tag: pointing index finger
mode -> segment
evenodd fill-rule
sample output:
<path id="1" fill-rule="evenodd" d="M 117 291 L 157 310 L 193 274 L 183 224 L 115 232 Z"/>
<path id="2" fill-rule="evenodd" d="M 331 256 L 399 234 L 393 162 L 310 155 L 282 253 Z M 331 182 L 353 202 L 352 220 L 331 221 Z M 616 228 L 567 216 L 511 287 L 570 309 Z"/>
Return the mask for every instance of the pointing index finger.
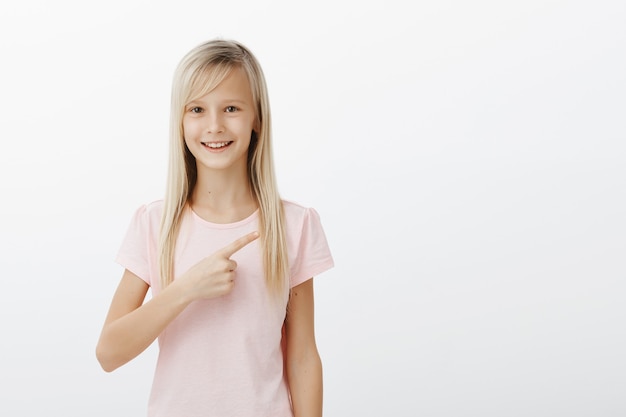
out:
<path id="1" fill-rule="evenodd" d="M 221 253 L 228 258 L 229 258 L 235 253 L 259 237 L 259 232 L 254 231 L 234 241 L 228 245 L 221 249 Z"/>

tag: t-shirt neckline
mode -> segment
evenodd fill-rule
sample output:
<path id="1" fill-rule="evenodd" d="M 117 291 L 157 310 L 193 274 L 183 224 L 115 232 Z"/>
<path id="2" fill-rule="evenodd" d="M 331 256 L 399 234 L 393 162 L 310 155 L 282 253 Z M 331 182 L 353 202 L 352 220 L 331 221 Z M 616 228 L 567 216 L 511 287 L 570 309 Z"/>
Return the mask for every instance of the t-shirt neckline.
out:
<path id="1" fill-rule="evenodd" d="M 242 226 L 251 222 L 257 218 L 259 213 L 259 207 L 252 213 L 244 219 L 235 222 L 229 223 L 216 223 L 208 221 L 203 218 L 196 213 L 192 208 L 188 206 L 188 209 L 195 221 L 207 227 L 218 229 L 227 229 L 234 228 Z"/>

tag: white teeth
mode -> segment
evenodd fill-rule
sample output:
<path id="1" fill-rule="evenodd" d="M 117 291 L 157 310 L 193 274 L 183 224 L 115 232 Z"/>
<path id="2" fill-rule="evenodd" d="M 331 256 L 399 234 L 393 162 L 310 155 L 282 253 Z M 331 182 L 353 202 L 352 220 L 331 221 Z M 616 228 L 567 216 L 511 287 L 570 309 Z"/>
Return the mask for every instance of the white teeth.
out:
<path id="1" fill-rule="evenodd" d="M 214 142 L 210 143 L 204 142 L 203 144 L 208 147 L 216 149 L 219 148 L 226 146 L 232 142 Z"/>

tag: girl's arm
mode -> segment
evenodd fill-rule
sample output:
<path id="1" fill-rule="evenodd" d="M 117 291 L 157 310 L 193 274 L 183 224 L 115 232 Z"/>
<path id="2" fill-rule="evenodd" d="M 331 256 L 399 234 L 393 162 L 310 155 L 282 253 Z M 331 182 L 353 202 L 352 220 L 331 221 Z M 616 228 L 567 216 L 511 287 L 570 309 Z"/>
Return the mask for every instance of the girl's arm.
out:
<path id="1" fill-rule="evenodd" d="M 314 305 L 313 278 L 293 288 L 291 293 L 285 326 L 286 334 L 286 369 L 295 417 L 322 417 L 323 382 L 321 360 L 316 346 L 314 326 Z"/>
<path id="2" fill-rule="evenodd" d="M 230 292 L 234 285 L 236 262 L 230 259 L 233 254 L 259 237 L 258 232 L 252 232 L 238 239 L 195 264 L 179 278 L 175 280 L 149 301 L 143 304 L 149 285 L 129 270 L 125 271 L 114 296 L 96 348 L 96 355 L 103 369 L 108 372 L 112 371 L 130 361 L 146 349 L 166 327 L 174 319 L 194 300 L 202 298 L 207 299 L 221 296 Z"/>
<path id="3" fill-rule="evenodd" d="M 144 304 L 144 300 L 149 287 L 147 283 L 126 269 L 114 296 L 97 345 L 96 354 L 98 360 L 105 371 L 110 372 L 130 361 L 146 349 L 175 317 L 182 312 L 189 303 L 177 286 L 172 284 L 165 288 L 160 294 Z"/>

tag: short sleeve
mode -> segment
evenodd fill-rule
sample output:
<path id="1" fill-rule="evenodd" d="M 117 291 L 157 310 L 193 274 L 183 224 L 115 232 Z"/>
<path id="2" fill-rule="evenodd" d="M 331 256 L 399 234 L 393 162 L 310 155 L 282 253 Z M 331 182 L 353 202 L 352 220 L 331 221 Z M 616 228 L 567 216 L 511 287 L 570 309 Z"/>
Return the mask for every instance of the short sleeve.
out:
<path id="1" fill-rule="evenodd" d="M 334 266 L 334 262 L 320 219 L 319 215 L 313 208 L 307 208 L 304 212 L 298 248 L 294 263 L 291 269 L 290 287 L 294 287 L 319 274 L 326 271 Z"/>
<path id="2" fill-rule="evenodd" d="M 144 205 L 137 209 L 133 216 L 115 260 L 119 264 L 139 277 L 150 285 L 149 248 L 149 220 L 147 207 Z"/>

